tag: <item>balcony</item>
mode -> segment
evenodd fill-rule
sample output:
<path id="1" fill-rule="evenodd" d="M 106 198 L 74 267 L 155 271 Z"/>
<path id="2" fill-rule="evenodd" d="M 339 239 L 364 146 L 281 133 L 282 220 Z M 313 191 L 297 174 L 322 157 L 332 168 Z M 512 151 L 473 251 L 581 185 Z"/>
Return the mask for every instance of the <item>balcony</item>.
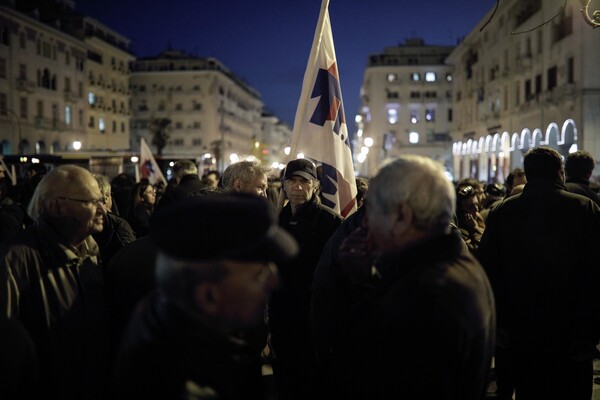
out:
<path id="1" fill-rule="evenodd" d="M 45 118 L 41 116 L 34 117 L 35 128 L 39 129 L 50 130 L 57 130 L 61 131 L 65 130 L 66 126 L 65 122 L 57 119 Z"/>
<path id="2" fill-rule="evenodd" d="M 79 100 L 80 98 L 78 94 L 67 90 L 64 93 L 64 100 L 67 102 L 75 102 Z"/>
<path id="3" fill-rule="evenodd" d="M 22 78 L 18 78 L 16 82 L 16 87 L 18 91 L 32 93 L 36 90 L 36 86 L 35 82 L 27 80 L 28 79 Z"/>

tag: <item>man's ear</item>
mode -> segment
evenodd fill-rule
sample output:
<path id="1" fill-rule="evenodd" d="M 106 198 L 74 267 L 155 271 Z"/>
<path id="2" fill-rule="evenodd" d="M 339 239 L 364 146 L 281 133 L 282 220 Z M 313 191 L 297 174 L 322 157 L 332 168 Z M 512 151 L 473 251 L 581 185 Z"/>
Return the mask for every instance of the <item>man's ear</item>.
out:
<path id="1" fill-rule="evenodd" d="M 204 313 L 211 316 L 217 316 L 219 309 L 219 304 L 220 294 L 217 287 L 213 284 L 209 282 L 202 282 L 197 284 L 194 292 L 194 297 L 197 305 L 200 310 Z"/>
<path id="2" fill-rule="evenodd" d="M 402 203 L 397 206 L 395 217 L 395 221 L 393 225 L 392 232 L 393 236 L 398 236 L 402 234 L 412 225 L 412 221 L 414 217 L 412 209 L 407 203 Z"/>
<path id="3" fill-rule="evenodd" d="M 242 183 L 241 179 L 237 178 L 239 179 L 235 179 L 232 186 L 233 188 L 236 192 L 240 192 L 242 189 Z"/>

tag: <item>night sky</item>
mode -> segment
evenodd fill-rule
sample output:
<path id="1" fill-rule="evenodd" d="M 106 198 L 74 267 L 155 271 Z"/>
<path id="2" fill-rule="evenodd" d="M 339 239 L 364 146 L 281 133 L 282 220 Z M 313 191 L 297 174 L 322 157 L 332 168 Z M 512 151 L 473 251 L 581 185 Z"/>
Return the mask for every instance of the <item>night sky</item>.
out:
<path id="1" fill-rule="evenodd" d="M 260 92 L 266 109 L 292 127 L 302 82 L 320 10 L 321 0 L 82 0 L 76 0 L 76 9 L 98 20 L 131 40 L 133 52 L 137 57 L 154 56 L 169 48 L 202 57 L 215 57 L 234 73 Z M 329 10 L 349 131 L 355 131 L 353 120 L 359 106 L 359 91 L 369 55 L 383 52 L 385 47 L 401 44 L 407 37 L 422 37 L 428 45 L 455 45 L 458 38 L 468 34 L 495 4 L 495 0 L 432 0 L 428 1 L 376 0 L 330 0 Z"/>

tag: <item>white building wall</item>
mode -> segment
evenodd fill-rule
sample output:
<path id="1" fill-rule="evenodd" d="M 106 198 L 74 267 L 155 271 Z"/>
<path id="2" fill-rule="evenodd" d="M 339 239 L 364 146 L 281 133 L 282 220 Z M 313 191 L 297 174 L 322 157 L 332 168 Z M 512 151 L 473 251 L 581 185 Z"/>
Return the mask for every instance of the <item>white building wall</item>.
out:
<path id="1" fill-rule="evenodd" d="M 93 53 L 101 57 L 100 61 L 88 58 L 86 65 L 87 87 L 86 98 L 87 136 L 85 148 L 92 150 L 130 150 L 130 127 L 131 111 L 129 105 L 130 100 L 129 81 L 130 74 L 129 63 L 135 59 L 133 55 L 94 36 L 85 38 L 86 44 Z M 96 29 L 107 29 L 99 24 L 95 24 Z M 90 93 L 95 99 L 94 103 L 90 104 Z M 94 20 L 85 19 L 88 23 Z"/>
<path id="2" fill-rule="evenodd" d="M 4 77 L 0 78 L 0 95 L 7 99 L 0 114 L 0 140 L 3 144 L 2 149 L 4 154 L 19 154 L 19 141 L 23 141 L 21 152 L 29 154 L 44 153 L 46 154 L 65 150 L 71 142 L 85 134 L 85 127 L 78 118 L 79 112 L 85 109 L 85 101 L 83 95 L 85 51 L 85 45 L 77 39 L 10 8 L 1 6 L 0 11 L 0 28 L 6 32 L 7 43 L 0 44 L 0 55 L 5 65 Z M 71 119 L 66 119 L 66 106 L 70 107 Z M 67 79 L 70 83 L 70 88 L 66 87 Z"/>
<path id="3" fill-rule="evenodd" d="M 451 80 L 451 67 L 443 64 L 452 47 L 440 46 L 427 46 L 417 40 L 417 44 L 407 41 L 406 45 L 386 49 L 385 53 L 370 57 L 370 64 L 365 71 L 361 94 L 361 103 L 359 127 L 359 136 L 355 144 L 354 152 L 357 162 L 356 169 L 360 175 L 373 176 L 382 162 L 387 158 L 395 158 L 402 154 L 419 154 L 433 158 L 451 167 L 451 141 L 449 135 L 452 91 Z M 368 139 L 372 139 L 372 144 L 366 157 L 357 158 Z"/>
<path id="4" fill-rule="evenodd" d="M 492 9 L 457 47 L 447 60 L 454 66 L 455 120 L 452 127 L 452 135 L 458 144 L 506 132 L 511 137 L 527 129 L 531 132 L 538 128 L 544 132 L 554 122 L 560 128 L 571 119 L 577 128 L 577 148 L 589 151 L 600 160 L 599 124 L 600 105 L 598 92 L 600 77 L 596 71 L 599 61 L 600 36 L 583 19 L 579 11 L 581 6 L 578 0 L 568 0 L 565 12 L 546 25 L 542 24 L 554 17 L 564 4 L 564 0 L 509 0 L 501 3 L 490 23 L 480 32 L 481 28 L 491 15 Z M 510 145 L 481 150 L 484 161 L 493 161 L 488 171 L 475 173 L 482 180 L 503 180 L 507 164 L 511 167 L 519 165 L 528 146 L 519 149 Z M 454 147 L 456 179 L 474 174 L 461 168 L 461 156 L 475 157 L 474 154 L 457 154 L 460 145 Z M 555 147 L 566 156 L 573 143 L 551 143 L 544 143 Z"/>
<path id="5" fill-rule="evenodd" d="M 176 53 L 155 58 L 136 61 L 130 84 L 133 95 L 132 101 L 133 121 L 133 148 L 139 148 L 139 138 L 143 137 L 152 144 L 150 125 L 156 118 L 166 118 L 172 121 L 169 127 L 169 141 L 163 152 L 164 158 L 198 158 L 210 152 L 214 169 L 222 170 L 234 160 L 236 156 L 242 159 L 255 154 L 254 143 L 261 138 L 261 116 L 263 105 L 257 92 L 242 83 L 216 60 L 195 58 Z M 225 165 L 217 165 L 217 161 L 221 159 L 220 151 Z"/>

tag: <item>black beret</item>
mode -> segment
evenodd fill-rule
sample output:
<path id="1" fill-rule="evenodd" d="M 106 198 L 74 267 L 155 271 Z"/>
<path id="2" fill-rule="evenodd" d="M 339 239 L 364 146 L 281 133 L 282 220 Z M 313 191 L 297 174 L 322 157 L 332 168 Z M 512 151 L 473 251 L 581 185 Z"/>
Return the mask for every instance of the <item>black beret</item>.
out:
<path id="1" fill-rule="evenodd" d="M 153 218 L 151 226 L 151 237 L 159 250 L 174 258 L 192 261 L 232 260 L 239 261 L 267 261 L 282 262 L 296 255 L 298 251 L 298 244 L 289 234 L 274 223 L 274 210 L 267 200 L 257 196 L 246 194 L 229 194 L 217 196 L 205 196 L 193 197 L 171 205 L 157 211 Z"/>

